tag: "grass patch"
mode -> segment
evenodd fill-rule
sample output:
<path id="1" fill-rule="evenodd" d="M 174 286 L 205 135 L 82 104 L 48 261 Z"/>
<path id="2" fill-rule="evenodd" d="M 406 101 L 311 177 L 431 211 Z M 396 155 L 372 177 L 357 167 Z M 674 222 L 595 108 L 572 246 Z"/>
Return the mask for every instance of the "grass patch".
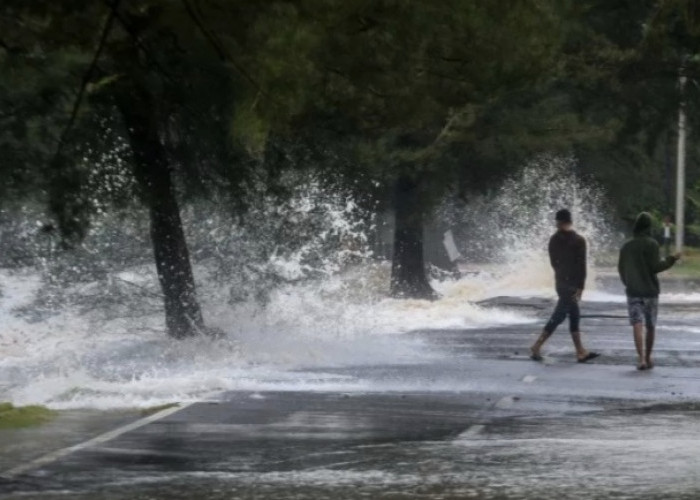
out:
<path id="1" fill-rule="evenodd" d="M 34 406 L 14 407 L 11 403 L 0 403 L 0 429 L 10 429 L 27 427 L 40 425 L 48 421 L 55 416 L 55 412 L 43 406 Z"/>
<path id="2" fill-rule="evenodd" d="M 690 278 L 700 278 L 700 249 L 693 247 L 685 247 L 681 261 L 676 264 L 670 271 L 673 275 Z"/>
<path id="3" fill-rule="evenodd" d="M 670 270 L 662 274 L 666 274 L 679 278 L 700 279 L 700 248 L 694 247 L 685 247 L 683 253 L 682 259 Z M 602 253 L 595 257 L 595 263 L 599 266 L 616 270 L 617 263 L 619 255 L 618 251 Z M 664 248 L 661 248 L 661 257 L 665 256 Z M 676 251 L 672 249 L 672 254 Z"/>
<path id="4" fill-rule="evenodd" d="M 142 409 L 140 413 L 142 417 L 150 416 L 164 410 L 176 407 L 180 404 L 178 403 L 170 403 L 151 407 Z"/>

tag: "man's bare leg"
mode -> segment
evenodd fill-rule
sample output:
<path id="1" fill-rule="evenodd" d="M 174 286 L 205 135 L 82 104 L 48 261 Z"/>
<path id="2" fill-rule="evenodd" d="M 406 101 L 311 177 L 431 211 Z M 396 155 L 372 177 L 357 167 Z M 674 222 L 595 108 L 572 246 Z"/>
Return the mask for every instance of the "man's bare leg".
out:
<path id="1" fill-rule="evenodd" d="M 647 327 L 646 332 L 646 341 L 645 343 L 646 351 L 645 359 L 648 369 L 652 369 L 654 365 L 651 356 L 653 350 L 655 338 L 655 326 L 650 326 L 652 327 Z"/>
<path id="2" fill-rule="evenodd" d="M 588 352 L 583 346 L 581 338 L 581 332 L 571 332 L 571 336 L 576 350 L 577 359 L 581 360 L 585 358 L 588 354 Z"/>
<path id="3" fill-rule="evenodd" d="M 644 326 L 642 322 L 633 324 L 634 341 L 638 357 L 638 363 L 637 367 L 641 370 L 646 370 L 647 366 L 646 360 L 644 354 Z"/>
<path id="4" fill-rule="evenodd" d="M 548 332 L 544 329 L 538 338 L 531 348 L 531 357 L 534 359 L 541 358 L 541 354 L 540 350 L 544 344 L 552 334 L 554 332 Z"/>

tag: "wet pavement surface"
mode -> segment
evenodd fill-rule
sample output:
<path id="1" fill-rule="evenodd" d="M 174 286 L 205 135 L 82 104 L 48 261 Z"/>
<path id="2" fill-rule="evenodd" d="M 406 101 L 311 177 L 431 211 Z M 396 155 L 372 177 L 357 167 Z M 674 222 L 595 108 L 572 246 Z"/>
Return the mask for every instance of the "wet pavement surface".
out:
<path id="1" fill-rule="evenodd" d="M 538 326 L 530 325 L 459 331 L 432 331 L 404 334 L 425 340 L 431 352 L 424 363 L 318 369 L 319 375 L 333 373 L 361 382 L 362 390 L 347 392 L 235 392 L 223 394 L 214 401 L 196 403 L 18 473 L 0 478 L 0 498 L 150 499 L 282 499 L 307 498 L 359 499 L 364 498 L 411 499 L 693 499 L 700 498 L 700 357 L 700 308 L 695 304 L 662 305 L 654 371 L 638 372 L 634 367 L 634 349 L 623 303 L 587 303 L 584 307 L 585 343 L 604 355 L 590 364 L 576 364 L 567 330 L 563 326 L 545 347 L 545 363 L 536 363 L 526 357 Z M 551 306 L 549 301 L 501 298 L 489 302 L 501 306 L 529 308 L 545 317 Z M 5 446 L 1 463 L 6 471 L 10 462 L 22 463 L 34 459 L 29 451 L 8 460 L 11 447 Z M 101 433 L 135 417 L 112 414 Z M 99 427 L 85 425 L 82 442 L 94 437 Z M 75 441 L 73 436 L 46 446 L 45 452 Z"/>

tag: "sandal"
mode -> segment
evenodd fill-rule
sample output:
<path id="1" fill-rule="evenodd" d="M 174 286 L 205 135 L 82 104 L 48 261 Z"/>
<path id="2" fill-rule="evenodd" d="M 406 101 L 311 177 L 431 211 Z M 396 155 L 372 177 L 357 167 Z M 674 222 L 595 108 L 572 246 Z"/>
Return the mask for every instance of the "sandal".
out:
<path id="1" fill-rule="evenodd" d="M 530 359 L 534 360 L 532 361 L 536 361 L 540 362 L 543 361 L 543 357 L 541 354 L 532 352 L 530 356 Z"/>
<path id="2" fill-rule="evenodd" d="M 600 356 L 600 353 L 594 352 L 589 352 L 586 356 L 577 360 L 578 363 L 585 363 Z"/>

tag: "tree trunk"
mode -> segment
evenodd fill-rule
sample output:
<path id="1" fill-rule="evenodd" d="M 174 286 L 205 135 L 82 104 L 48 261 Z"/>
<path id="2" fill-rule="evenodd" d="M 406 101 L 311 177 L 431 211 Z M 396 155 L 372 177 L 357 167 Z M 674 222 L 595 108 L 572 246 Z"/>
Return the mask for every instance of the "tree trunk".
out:
<path id="1" fill-rule="evenodd" d="M 190 260 L 172 180 L 169 162 L 158 131 L 157 116 L 153 100 L 147 89 L 133 89 L 129 92 L 124 92 L 117 103 L 124 120 L 132 150 L 135 176 L 150 214 L 150 230 L 158 276 L 164 297 L 166 325 L 169 336 L 181 339 L 203 332 L 203 317 L 198 303 Z"/>
<path id="2" fill-rule="evenodd" d="M 407 176 L 402 176 L 397 179 L 394 188 L 394 197 L 393 201 L 395 217 L 394 248 L 393 253 L 391 283 L 391 295 L 395 297 L 425 299 L 433 299 L 437 296 L 427 280 L 423 248 L 423 210 L 418 193 L 418 184 Z"/>

